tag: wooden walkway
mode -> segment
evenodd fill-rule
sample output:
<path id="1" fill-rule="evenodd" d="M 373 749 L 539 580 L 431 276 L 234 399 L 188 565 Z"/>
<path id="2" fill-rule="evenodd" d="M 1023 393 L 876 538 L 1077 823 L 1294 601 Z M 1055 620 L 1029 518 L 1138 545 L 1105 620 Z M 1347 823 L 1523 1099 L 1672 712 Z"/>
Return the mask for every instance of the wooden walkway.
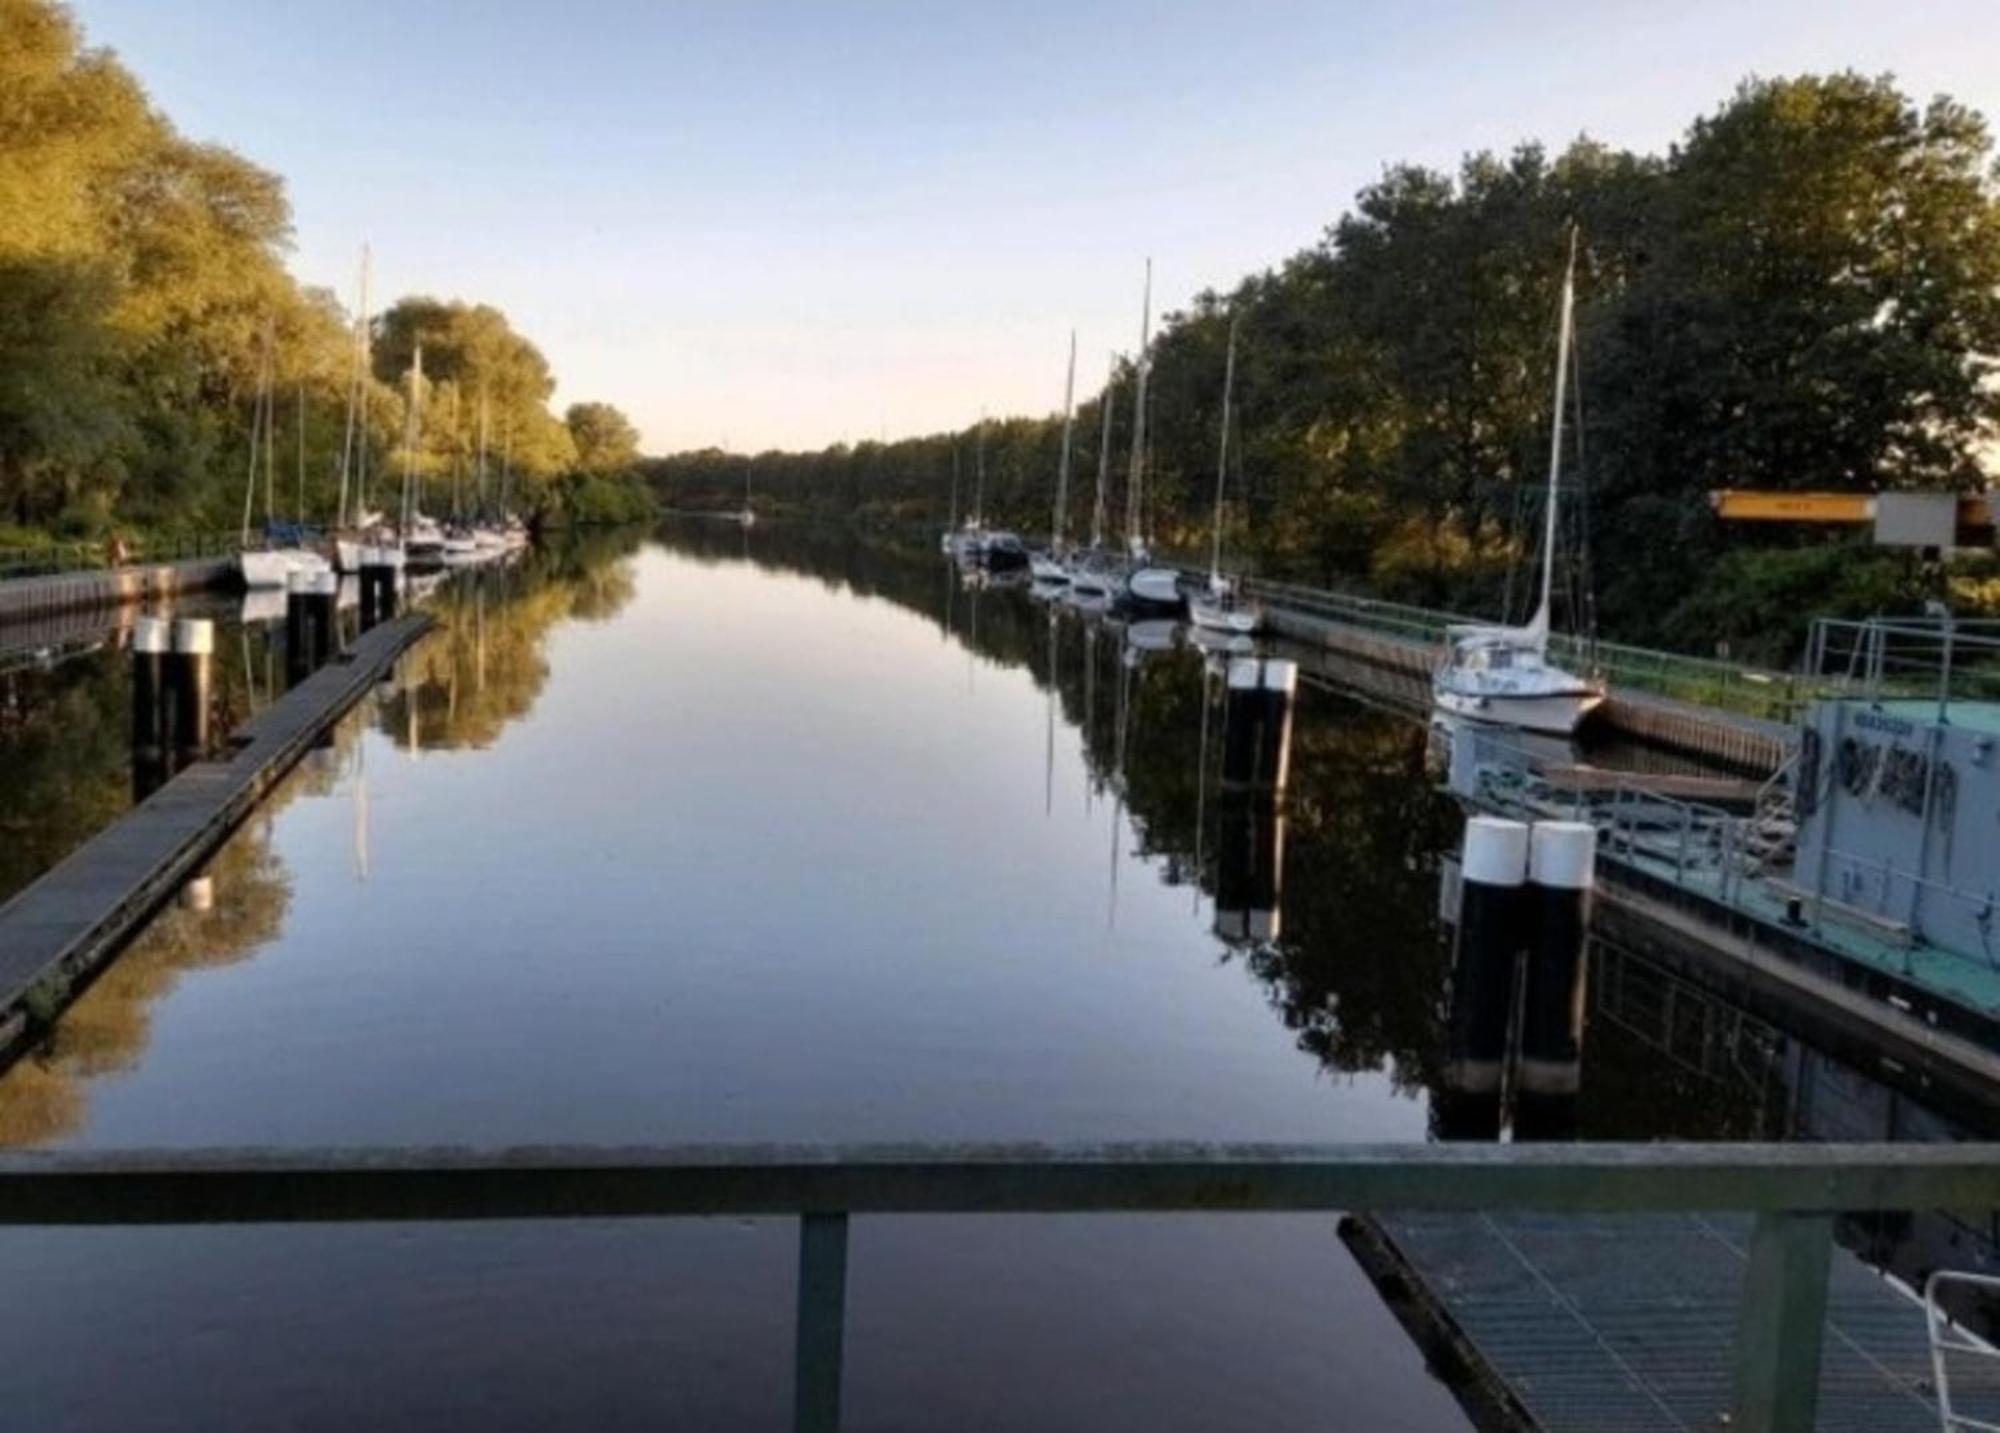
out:
<path id="1" fill-rule="evenodd" d="M 1751 1224 L 1743 1215 L 1690 1214 L 1504 1215 L 1399 1214 L 1349 1218 L 1342 1235 L 1371 1274 L 1395 1294 L 1396 1313 L 1422 1342 L 1458 1367 L 1462 1397 L 1479 1428 L 1563 1433 L 1706 1433 L 1729 1426 L 1734 1348 Z M 1817 1426 L 1821 1433 L 1935 1433 L 1939 1425 L 1924 1317 L 1917 1299 L 1837 1250 L 1830 1273 Z"/>
<path id="2" fill-rule="evenodd" d="M 0 908 L 0 1065 L 4 1063 L 75 995 L 152 912 L 178 889 L 267 792 L 432 624 L 429 615 L 409 614 L 366 633 L 344 654 L 299 684 L 236 733 L 223 756 L 191 765 Z"/>

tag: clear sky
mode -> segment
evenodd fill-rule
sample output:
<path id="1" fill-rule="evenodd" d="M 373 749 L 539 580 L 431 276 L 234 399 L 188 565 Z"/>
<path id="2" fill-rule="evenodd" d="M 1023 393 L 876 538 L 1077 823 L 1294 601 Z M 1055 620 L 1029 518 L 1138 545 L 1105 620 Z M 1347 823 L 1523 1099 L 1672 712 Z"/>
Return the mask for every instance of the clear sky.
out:
<path id="1" fill-rule="evenodd" d="M 722 442 L 738 450 L 901 435 L 1060 405 L 1065 335 L 1075 325 L 1089 382 L 1111 348 L 1135 344 L 1142 259 L 1153 254 L 1164 307 L 1273 263 L 1310 242 L 1388 162 L 1408 159 L 1449 167 L 1465 150 L 1588 133 L 1611 144 L 1660 150 L 1747 75 L 1845 68 L 1892 73 L 1919 98 L 1943 91 L 2000 116 L 2000 13 L 1993 0 L 1613 0 L 1468 4 L 1348 0 L 973 4 L 622 0 L 71 0 L 91 41 L 117 50 L 186 134 L 227 143 L 286 177 L 297 217 L 297 274 L 351 296 L 360 241 L 374 243 L 379 291 L 492 301 L 549 354 L 563 401 L 600 397 L 628 411 L 654 452 Z"/>

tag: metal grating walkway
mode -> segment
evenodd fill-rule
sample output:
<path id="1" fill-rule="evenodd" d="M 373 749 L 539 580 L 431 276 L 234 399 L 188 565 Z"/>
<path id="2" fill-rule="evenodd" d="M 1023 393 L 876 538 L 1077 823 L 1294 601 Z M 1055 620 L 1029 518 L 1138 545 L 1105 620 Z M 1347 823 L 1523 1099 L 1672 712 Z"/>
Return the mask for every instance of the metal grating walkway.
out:
<path id="1" fill-rule="evenodd" d="M 1434 1316 L 1443 1316 L 1491 1377 L 1506 1387 L 1540 1433 L 1670 1433 L 1727 1428 L 1731 1394 L 1731 1355 L 1751 1224 L 1748 1217 L 1686 1214 L 1582 1216 L 1407 1214 L 1376 1216 L 1364 1223 Z M 1935 1433 L 1939 1425 L 1924 1316 L 1919 1301 L 1837 1250 L 1829 1281 L 1829 1307 L 1818 1422 L 1819 1433 Z"/>

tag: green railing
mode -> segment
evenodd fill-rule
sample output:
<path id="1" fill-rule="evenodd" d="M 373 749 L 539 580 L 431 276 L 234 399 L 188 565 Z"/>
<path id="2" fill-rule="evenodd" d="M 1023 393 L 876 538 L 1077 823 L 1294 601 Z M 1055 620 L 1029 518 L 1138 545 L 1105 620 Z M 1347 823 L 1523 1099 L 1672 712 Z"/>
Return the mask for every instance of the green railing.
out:
<path id="1" fill-rule="evenodd" d="M 1807 691 L 1797 674 L 1611 642 L 1588 643 L 1556 633 L 1550 638 L 1551 655 L 1565 666 L 1601 672 L 1613 685 L 1786 724 L 1796 721 Z M 1245 590 L 1269 604 L 1418 644 L 1441 645 L 1450 625 L 1492 625 L 1492 620 L 1280 582 L 1246 578 Z"/>
<path id="2" fill-rule="evenodd" d="M 1033 1213 L 1436 1211 L 1483 1212 L 1745 1211 L 1756 1215 L 1733 1354 L 1735 1433 L 1809 1433 L 1817 1404 L 1833 1219 L 1839 1212 L 2000 1209 L 2000 1145 L 1462 1145 L 1330 1146 L 1175 1145 L 582 1148 L 21 1153 L 0 1156 L 0 1226 L 165 1225 L 791 1215 L 800 1219 L 794 1379 L 794 1427 L 822 1431 L 839 1427 L 849 1218 L 854 1215 Z"/>
<path id="3" fill-rule="evenodd" d="M 11 546 L 0 545 L 0 581 L 105 570 L 114 566 L 109 542 L 95 540 Z M 128 540 L 125 564 L 177 562 L 232 556 L 241 546 L 238 533 L 208 532 L 180 534 L 156 534 Z"/>

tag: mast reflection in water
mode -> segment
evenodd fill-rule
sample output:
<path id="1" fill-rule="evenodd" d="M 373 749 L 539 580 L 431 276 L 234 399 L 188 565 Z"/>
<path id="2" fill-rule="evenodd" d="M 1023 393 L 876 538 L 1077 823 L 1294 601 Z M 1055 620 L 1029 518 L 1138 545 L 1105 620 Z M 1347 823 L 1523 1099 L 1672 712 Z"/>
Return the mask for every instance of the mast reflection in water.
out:
<path id="1" fill-rule="evenodd" d="M 215 910 L 99 982 L 47 1048 L 0 1080 L 0 1125 L 14 1144 L 374 1144 L 754 1140 L 1198 1138 L 1424 1140 L 1444 1074 L 1448 953 L 1438 887 L 1463 817 L 1426 776 L 1422 725 L 1329 688 L 1307 657 L 1281 728 L 1235 707 L 1229 654 L 1009 590 L 965 590 L 932 550 L 763 522 L 668 526 L 653 543 L 541 556 L 516 575 L 439 595 L 443 624 L 287 801 L 246 826 L 214 862 Z M 330 1426 L 783 1426 L 795 1250 L 788 1224 L 0 1233 L 0 1336 L 17 1355 L 10 1395 L 26 1426 L 183 1427 L 227 1388 L 233 1422 L 285 1424 L 307 1404 Z M 1463 1421 L 1322 1219 L 859 1221 L 849 1319 L 849 1400 L 854 1420 L 982 1427 L 1321 1428 L 1329 1406 L 1370 1429 L 1449 1429 Z M 1658 1022 L 1657 972 L 1598 951 L 1573 1121 L 1581 1137 L 1814 1135 L 1798 1081 L 1823 1091 L 1840 1065 L 1763 1016 L 1689 1062 L 1682 1015 Z"/>

